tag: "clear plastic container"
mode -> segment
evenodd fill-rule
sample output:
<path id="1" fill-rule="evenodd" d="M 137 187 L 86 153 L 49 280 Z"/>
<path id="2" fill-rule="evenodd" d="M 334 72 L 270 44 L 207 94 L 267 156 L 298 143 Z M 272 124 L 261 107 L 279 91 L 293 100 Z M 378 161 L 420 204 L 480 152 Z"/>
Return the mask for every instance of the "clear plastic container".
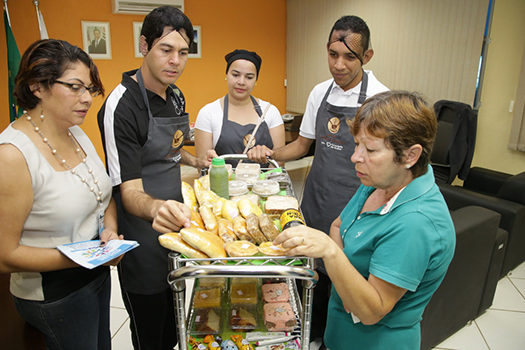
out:
<path id="1" fill-rule="evenodd" d="M 235 180 L 231 180 L 233 181 L 229 181 L 229 194 L 231 197 L 244 195 L 248 193 L 248 186 L 246 182 L 245 181 Z"/>
<path id="2" fill-rule="evenodd" d="M 280 187 L 278 182 L 273 180 L 259 180 L 254 183 L 254 184 L 252 188 L 252 192 L 260 196 L 261 197 L 266 198 L 272 195 L 276 195 L 280 190 Z"/>

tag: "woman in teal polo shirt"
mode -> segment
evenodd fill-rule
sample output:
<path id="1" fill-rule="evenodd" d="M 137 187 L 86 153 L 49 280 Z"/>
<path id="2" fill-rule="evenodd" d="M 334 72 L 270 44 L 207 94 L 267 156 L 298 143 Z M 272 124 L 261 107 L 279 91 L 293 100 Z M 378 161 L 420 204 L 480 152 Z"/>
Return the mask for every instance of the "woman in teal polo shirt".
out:
<path id="1" fill-rule="evenodd" d="M 365 102 L 350 125 L 356 142 L 356 148 L 351 158 L 362 184 L 340 215 L 332 224 L 329 237 L 315 229 L 296 226 L 282 232 L 274 242 L 290 249 L 290 254 L 322 258 L 333 285 L 324 340 L 327 347 L 332 350 L 367 349 L 420 349 L 420 320 L 425 307 L 444 277 L 453 255 L 455 244 L 455 231 L 446 204 L 435 183 L 429 160 L 437 128 L 435 115 L 420 96 L 400 91 L 390 91 L 373 96 Z"/>

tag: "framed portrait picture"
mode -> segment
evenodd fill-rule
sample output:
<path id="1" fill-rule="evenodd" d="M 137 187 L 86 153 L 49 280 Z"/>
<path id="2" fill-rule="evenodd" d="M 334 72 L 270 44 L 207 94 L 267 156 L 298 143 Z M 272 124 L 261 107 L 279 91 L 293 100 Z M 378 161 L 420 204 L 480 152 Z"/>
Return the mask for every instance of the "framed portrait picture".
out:
<path id="1" fill-rule="evenodd" d="M 94 59 L 112 59 L 111 48 L 111 44 L 110 27 L 109 22 L 103 22 L 81 21 L 82 27 L 83 49 Z"/>
<path id="2" fill-rule="evenodd" d="M 194 40 L 192 44 L 189 49 L 189 57 L 192 58 L 201 58 L 201 47 L 202 37 L 201 26 L 195 25 L 193 26 L 194 32 Z"/>
<path id="3" fill-rule="evenodd" d="M 139 40 L 142 26 L 142 22 L 133 22 L 133 33 L 134 53 L 134 57 L 138 58 L 142 58 L 143 56 L 140 51 L 139 46 Z"/>

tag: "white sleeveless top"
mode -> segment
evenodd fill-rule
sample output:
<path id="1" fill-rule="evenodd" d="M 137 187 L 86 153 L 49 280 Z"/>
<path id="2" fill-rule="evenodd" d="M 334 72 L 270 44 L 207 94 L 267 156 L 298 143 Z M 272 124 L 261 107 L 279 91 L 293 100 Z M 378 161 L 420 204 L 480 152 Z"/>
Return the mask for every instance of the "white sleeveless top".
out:
<path id="1" fill-rule="evenodd" d="M 95 197 L 86 184 L 82 183 L 78 176 L 74 175 L 69 171 L 56 171 L 48 162 L 29 138 L 22 132 L 9 125 L 0 135 L 0 144 L 11 144 L 18 148 L 25 158 L 31 177 L 33 193 L 33 205 L 23 227 L 20 244 L 33 247 L 52 248 L 62 244 L 92 239 L 98 235 L 97 215 L 106 209 L 111 198 L 111 183 L 104 166 L 90 140 L 80 127 L 76 126 L 69 129 L 87 155 L 86 162 L 92 170 L 95 177 L 103 194 L 103 204 L 100 208 Z M 42 274 L 34 272 L 11 273 L 11 281 L 10 290 L 13 295 L 22 299 L 35 300 L 44 300 L 44 293 L 42 287 Z M 93 186 L 93 179 L 84 164 L 80 163 L 74 169 Z"/>

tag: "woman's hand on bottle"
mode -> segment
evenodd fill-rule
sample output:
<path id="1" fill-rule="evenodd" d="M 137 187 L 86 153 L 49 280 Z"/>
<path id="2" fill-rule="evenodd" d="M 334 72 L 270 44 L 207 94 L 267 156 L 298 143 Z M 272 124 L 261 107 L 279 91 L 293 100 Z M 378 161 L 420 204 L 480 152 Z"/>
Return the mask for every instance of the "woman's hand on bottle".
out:
<path id="1" fill-rule="evenodd" d="M 302 225 L 298 225 L 288 228 L 280 233 L 273 242 L 275 245 L 282 244 L 282 247 L 289 250 L 287 254 L 294 256 L 306 256 L 314 258 L 325 258 L 333 254 L 334 249 L 339 249 L 333 240 L 328 235 L 321 231 Z"/>

